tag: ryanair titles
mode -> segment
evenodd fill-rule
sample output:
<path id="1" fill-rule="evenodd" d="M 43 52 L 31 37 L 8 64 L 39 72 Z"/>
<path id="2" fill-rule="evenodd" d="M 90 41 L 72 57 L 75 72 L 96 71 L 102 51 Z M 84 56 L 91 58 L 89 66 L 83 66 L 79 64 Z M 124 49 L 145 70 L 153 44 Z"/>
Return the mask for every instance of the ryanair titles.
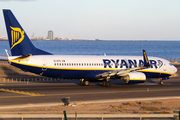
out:
<path id="1" fill-rule="evenodd" d="M 129 68 L 136 67 L 140 67 L 144 65 L 144 61 L 142 60 L 135 60 L 127 59 L 129 60 L 123 59 L 115 59 L 117 60 L 111 59 L 103 59 L 104 67 L 105 68 L 112 68 L 113 65 L 115 68 L 122 68 L 124 67 Z M 150 60 L 151 69 L 152 68 L 160 68 L 163 64 L 164 63 L 160 60 L 155 61 L 157 60 Z"/>

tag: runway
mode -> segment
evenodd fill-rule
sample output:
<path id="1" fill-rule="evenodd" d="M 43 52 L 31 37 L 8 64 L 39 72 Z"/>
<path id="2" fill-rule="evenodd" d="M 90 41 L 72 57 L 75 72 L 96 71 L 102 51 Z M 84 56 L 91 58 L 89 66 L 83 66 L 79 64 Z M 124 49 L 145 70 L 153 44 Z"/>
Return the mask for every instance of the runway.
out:
<path id="1" fill-rule="evenodd" d="M 29 84 L 23 82 L 21 83 L 0 83 L 0 106 L 7 105 L 31 104 L 41 103 L 45 103 L 64 102 L 64 98 L 69 97 L 70 97 L 71 102 L 80 102 L 85 101 L 102 100 L 119 99 L 132 98 L 136 98 L 157 97 L 161 97 L 180 96 L 180 76 L 176 77 L 173 77 L 168 80 L 164 80 L 164 85 L 157 85 L 158 79 L 148 80 L 147 82 L 139 84 L 133 85 L 127 85 L 121 81 L 117 80 L 112 81 L 112 87 L 102 87 L 100 82 L 94 82 L 89 84 L 91 85 L 87 86 L 80 86 L 79 81 L 70 81 L 50 82 L 29 82 Z M 180 65 L 176 65 L 177 68 L 180 69 Z M 179 70 L 178 75 L 180 72 Z"/>

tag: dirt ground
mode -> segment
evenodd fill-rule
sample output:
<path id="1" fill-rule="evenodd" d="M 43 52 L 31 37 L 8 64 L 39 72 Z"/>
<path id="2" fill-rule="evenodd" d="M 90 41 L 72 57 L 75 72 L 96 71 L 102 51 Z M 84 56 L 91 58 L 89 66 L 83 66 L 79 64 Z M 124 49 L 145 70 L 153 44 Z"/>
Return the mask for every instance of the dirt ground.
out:
<path id="1" fill-rule="evenodd" d="M 42 77 L 42 76 L 32 73 L 29 72 L 25 72 L 18 68 L 8 64 L 0 64 L 0 77 L 3 78 L 11 78 L 26 77 Z"/>
<path id="2" fill-rule="evenodd" d="M 134 114 L 155 114 L 159 113 L 164 114 L 170 114 L 174 112 L 172 111 L 180 111 L 180 100 L 178 99 L 174 99 L 176 100 L 168 100 L 150 101 L 144 101 L 126 102 L 116 102 L 98 103 L 85 104 L 79 103 L 72 103 L 68 106 L 62 105 L 53 106 L 43 107 L 34 107 L 22 108 L 4 109 L 0 109 L 0 113 L 48 113 L 48 114 L 52 113 L 56 114 L 57 113 L 62 113 L 65 109 L 67 113 L 72 113 L 72 114 L 76 112 L 80 114 L 121 114 L 125 113 Z"/>

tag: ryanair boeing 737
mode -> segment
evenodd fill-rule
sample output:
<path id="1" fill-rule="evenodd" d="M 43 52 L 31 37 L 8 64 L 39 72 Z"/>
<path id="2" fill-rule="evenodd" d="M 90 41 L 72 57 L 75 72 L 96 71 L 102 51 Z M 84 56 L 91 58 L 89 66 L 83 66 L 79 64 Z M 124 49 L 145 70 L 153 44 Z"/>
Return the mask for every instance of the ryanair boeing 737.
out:
<path id="1" fill-rule="evenodd" d="M 143 50 L 143 56 L 106 56 L 72 55 L 54 55 L 48 52 L 39 49 L 34 46 L 21 26 L 11 11 L 4 9 L 3 12 L 7 31 L 11 52 L 10 56 L 6 49 L 6 52 L 8 56 L 8 60 L 10 64 L 24 70 L 41 75 L 49 77 L 59 78 L 66 79 L 80 79 L 80 84 L 84 86 L 89 85 L 89 81 L 93 80 L 97 80 L 102 81 L 102 86 L 111 86 L 110 80 L 116 79 L 120 79 L 126 83 L 140 83 L 145 82 L 147 78 L 160 78 L 159 84 L 163 84 L 162 80 L 167 78 L 178 71 L 175 66 L 174 66 L 168 61 L 164 59 L 156 57 L 147 57 L 145 50 Z"/>

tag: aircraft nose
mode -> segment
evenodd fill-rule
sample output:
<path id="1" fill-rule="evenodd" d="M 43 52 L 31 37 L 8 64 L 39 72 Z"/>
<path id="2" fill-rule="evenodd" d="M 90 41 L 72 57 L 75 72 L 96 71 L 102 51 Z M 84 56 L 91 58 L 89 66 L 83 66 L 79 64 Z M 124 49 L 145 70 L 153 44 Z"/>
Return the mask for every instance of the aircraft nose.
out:
<path id="1" fill-rule="evenodd" d="M 174 69 L 173 67 L 173 72 L 176 73 L 177 72 L 177 68 L 174 66 L 173 65 Z"/>

